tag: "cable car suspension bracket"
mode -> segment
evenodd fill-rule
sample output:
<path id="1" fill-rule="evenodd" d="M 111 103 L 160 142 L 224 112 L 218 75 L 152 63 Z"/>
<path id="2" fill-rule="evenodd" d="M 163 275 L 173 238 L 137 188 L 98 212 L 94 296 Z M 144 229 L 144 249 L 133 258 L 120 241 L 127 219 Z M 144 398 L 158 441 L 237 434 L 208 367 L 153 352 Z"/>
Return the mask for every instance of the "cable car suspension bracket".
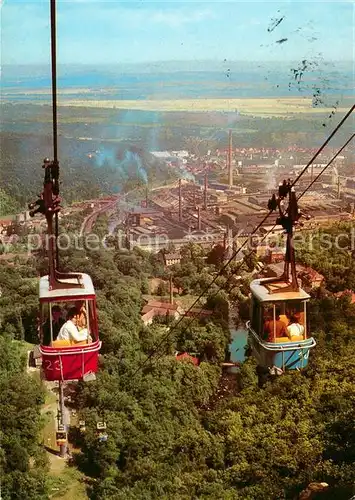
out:
<path id="1" fill-rule="evenodd" d="M 279 210 L 279 216 L 276 221 L 276 225 L 281 225 L 285 231 L 287 235 L 284 271 L 281 276 L 264 280 L 263 283 L 268 288 L 270 293 L 276 293 L 292 291 L 296 292 L 300 290 L 297 278 L 294 243 L 293 237 L 294 227 L 300 224 L 299 219 L 303 216 L 309 218 L 299 210 L 296 194 L 291 179 L 283 181 L 279 186 L 277 198 L 274 193 L 268 204 L 268 209 L 274 211 Z M 288 197 L 288 206 L 285 208 L 285 202 Z M 290 270 L 291 272 L 291 280 L 290 277 Z"/>

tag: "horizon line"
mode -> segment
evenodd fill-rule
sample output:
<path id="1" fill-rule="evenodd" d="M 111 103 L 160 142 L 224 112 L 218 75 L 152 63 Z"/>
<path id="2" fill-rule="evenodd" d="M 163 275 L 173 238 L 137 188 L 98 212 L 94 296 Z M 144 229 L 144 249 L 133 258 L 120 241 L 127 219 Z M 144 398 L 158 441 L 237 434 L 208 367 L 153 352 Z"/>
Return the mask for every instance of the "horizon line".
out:
<path id="1" fill-rule="evenodd" d="M 128 65 L 140 65 L 163 64 L 185 64 L 189 63 L 222 64 L 227 65 L 233 63 L 241 63 L 246 64 L 250 63 L 285 64 L 299 62 L 299 59 L 277 60 L 262 60 L 258 59 L 252 60 L 239 59 L 222 61 L 224 60 L 198 59 L 193 60 L 185 59 L 181 59 L 177 60 L 171 59 L 169 60 L 136 61 L 134 62 L 98 62 L 86 63 L 70 62 L 58 63 L 57 66 L 105 66 Z M 16 63 L 4 63 L 0 65 L 0 69 L 5 67 L 42 66 L 50 65 L 50 61 L 46 62 Z M 354 60 L 325 59 L 321 63 L 354 64 Z"/>

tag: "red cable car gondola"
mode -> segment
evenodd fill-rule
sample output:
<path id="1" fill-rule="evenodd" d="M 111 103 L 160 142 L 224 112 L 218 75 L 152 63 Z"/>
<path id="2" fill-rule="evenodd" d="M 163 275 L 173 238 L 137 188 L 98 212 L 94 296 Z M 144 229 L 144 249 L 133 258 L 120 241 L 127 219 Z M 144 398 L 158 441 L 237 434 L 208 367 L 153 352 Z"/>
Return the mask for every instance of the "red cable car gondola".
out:
<path id="1" fill-rule="evenodd" d="M 67 288 L 54 289 L 50 290 L 49 283 L 49 277 L 45 276 L 40 279 L 40 295 L 41 341 L 40 352 L 42 356 L 42 366 L 46 381 L 64 380 L 64 381 L 93 378 L 93 374 L 97 372 L 98 366 L 98 356 L 101 345 L 98 336 L 98 328 L 96 312 L 96 301 L 94 288 L 90 276 L 86 274 L 78 274 L 78 278 L 61 281 Z M 86 327 L 88 334 L 87 340 L 77 342 L 72 339 L 55 339 L 53 329 L 53 317 L 52 313 L 53 305 L 65 309 L 79 303 L 85 303 L 85 309 L 87 313 L 87 322 Z M 50 325 L 50 345 L 44 345 L 44 334 L 43 327 L 46 323 Z M 74 284 L 80 284 L 80 287 L 70 288 Z M 47 323 L 42 322 L 47 313 Z"/>
<path id="2" fill-rule="evenodd" d="M 98 369 L 98 359 L 101 342 L 99 341 L 95 291 L 90 276 L 83 273 L 60 273 L 57 269 L 58 256 L 57 247 L 57 219 L 56 223 L 56 234 L 53 234 L 53 216 L 57 218 L 59 209 L 59 185 L 58 181 L 59 173 L 58 162 L 45 159 L 43 167 L 45 171 L 43 192 L 40 199 L 30 205 L 31 210 L 30 216 L 41 213 L 46 216 L 48 230 L 47 245 L 49 265 L 49 274 L 40 278 L 39 296 L 40 304 L 40 346 L 39 351 L 42 357 L 42 366 L 44 377 L 47 381 L 91 380 Z M 69 314 L 73 309 L 77 311 L 77 319 L 75 323 L 72 315 L 66 323 L 71 323 L 71 328 L 78 332 L 77 336 L 61 336 L 61 331 L 55 332 L 56 326 L 53 315 L 54 307 Z M 81 332 L 78 324 L 80 317 L 85 323 Z M 59 333 L 57 340 L 55 333 Z M 85 330 L 85 335 L 81 333 Z"/>
<path id="3" fill-rule="evenodd" d="M 90 276 L 83 273 L 67 273 L 59 272 L 58 237 L 58 214 L 60 210 L 57 123 L 56 40 L 56 0 L 50 0 L 51 38 L 52 73 L 53 148 L 54 157 L 52 161 L 46 158 L 43 165 L 44 173 L 43 191 L 38 200 L 29 205 L 30 216 L 40 213 L 46 216 L 47 226 L 46 249 L 48 253 L 48 275 L 40 278 L 39 289 L 40 312 L 39 317 L 39 327 L 40 345 L 36 352 L 36 358 L 42 358 L 42 372 L 46 381 L 59 381 L 59 402 L 58 429 L 56 433 L 56 441 L 62 457 L 67 455 L 67 425 L 64 418 L 65 411 L 64 386 L 66 381 L 82 380 L 86 381 L 93 380 L 98 369 L 98 358 L 101 345 L 98 332 L 95 291 Z M 64 311 L 68 317 L 65 323 L 61 317 Z"/>

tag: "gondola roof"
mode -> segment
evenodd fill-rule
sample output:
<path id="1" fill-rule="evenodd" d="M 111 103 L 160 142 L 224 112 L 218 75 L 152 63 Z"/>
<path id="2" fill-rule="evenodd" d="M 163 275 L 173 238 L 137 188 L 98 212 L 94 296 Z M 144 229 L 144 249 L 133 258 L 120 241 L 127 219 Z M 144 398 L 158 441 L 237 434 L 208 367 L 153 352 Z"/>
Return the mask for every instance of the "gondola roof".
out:
<path id="1" fill-rule="evenodd" d="M 74 289 L 73 285 L 78 284 L 78 279 L 69 279 L 61 280 L 61 283 L 69 285 L 59 288 L 49 289 L 49 282 L 48 275 L 44 276 L 40 278 L 39 292 L 39 296 L 40 300 L 45 301 L 49 301 L 65 297 L 66 300 L 82 298 L 91 298 L 95 297 L 95 292 L 91 278 L 88 274 L 80 273 L 79 283 L 83 286 Z"/>
<path id="2" fill-rule="evenodd" d="M 298 291 L 282 291 L 282 288 L 285 288 L 289 283 L 282 282 L 272 283 L 267 285 L 262 283 L 266 283 L 270 280 L 266 279 L 259 279 L 253 281 L 250 286 L 251 294 L 256 297 L 259 301 L 264 302 L 274 302 L 292 300 L 306 300 L 310 298 L 310 295 L 300 288 Z"/>

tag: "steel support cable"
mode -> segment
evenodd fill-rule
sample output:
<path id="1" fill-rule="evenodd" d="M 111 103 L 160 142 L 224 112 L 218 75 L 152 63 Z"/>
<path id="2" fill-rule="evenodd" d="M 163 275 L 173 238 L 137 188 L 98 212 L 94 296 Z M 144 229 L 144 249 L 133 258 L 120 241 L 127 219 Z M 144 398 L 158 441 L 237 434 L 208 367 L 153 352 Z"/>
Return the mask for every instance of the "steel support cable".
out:
<path id="1" fill-rule="evenodd" d="M 157 345 L 155 348 L 130 376 L 131 381 L 135 376 L 146 364 L 163 345 L 168 341 L 172 334 L 183 321 L 188 314 L 195 307 L 210 288 L 214 285 L 218 278 L 222 275 L 239 252 L 246 246 L 248 239 L 238 248 L 205 289 L 201 293 L 198 297 L 184 314 Z M 321 146 L 313 156 L 311 160 L 307 164 L 302 171 L 292 183 L 290 187 L 294 187 L 295 185 L 306 172 L 310 166 L 334 136 L 355 109 L 355 105 L 353 105 Z M 251 236 L 255 234 L 269 217 L 273 211 L 271 209 L 258 225 L 254 229 L 250 235 Z M 324 171 L 353 138 L 353 135 L 336 154 L 323 170 Z M 266 233 L 261 241 L 265 239 L 275 227 L 275 226 Z M 308 189 L 313 184 L 310 184 L 308 188 L 300 195 L 303 196 Z M 197 318 L 195 315 L 190 323 L 186 328 Z M 246 257 L 251 255 L 251 251 Z M 160 359 L 161 356 L 155 359 Z M 222 289 L 221 287 L 217 293 Z M 244 262 L 240 264 L 243 265 Z"/>
<path id="2" fill-rule="evenodd" d="M 312 158 L 300 173 L 292 184 L 292 188 L 295 185 L 308 169 L 310 165 L 312 165 L 314 161 L 317 157 L 323 150 L 346 121 L 350 116 L 355 109 L 355 105 L 353 105 L 350 109 L 335 128 L 331 134 L 329 135 L 327 139 L 323 144 L 316 152 Z"/>
<path id="3" fill-rule="evenodd" d="M 355 137 L 355 134 L 352 134 L 348 140 L 344 144 L 333 156 L 330 161 L 326 164 L 319 174 L 315 177 L 304 191 L 296 198 L 298 202 L 312 186 L 323 174 L 327 169 L 348 145 Z M 262 243 L 276 227 L 278 224 L 274 224 L 268 232 L 260 239 L 259 238 L 259 243 Z M 244 262 L 242 262 L 238 268 L 238 269 L 234 270 L 232 274 L 233 274 L 241 268 Z M 252 251 L 244 257 L 243 260 L 251 255 L 253 251 Z M 224 290 L 221 287 L 220 290 Z M 230 278 L 226 281 L 228 282 Z"/>
<path id="4" fill-rule="evenodd" d="M 355 134 L 352 134 L 350 137 L 339 150 L 335 153 L 331 159 L 324 167 L 319 174 L 315 177 L 304 191 L 297 197 L 297 201 L 299 201 L 312 186 L 321 176 L 334 161 L 339 155 L 348 145 L 355 137 Z M 277 225 L 278 224 L 274 224 L 270 230 L 264 235 L 264 237 L 259 240 L 260 243 L 264 241 L 270 233 L 274 230 Z M 250 256 L 252 252 L 248 254 L 243 258 L 246 258 Z M 234 271 L 235 273 L 238 269 Z M 231 291 L 230 289 L 229 292 Z"/>
<path id="5" fill-rule="evenodd" d="M 337 152 L 332 158 L 324 167 L 318 175 L 314 178 L 306 189 L 297 197 L 297 201 L 302 197 L 323 174 L 325 171 L 333 162 L 337 157 L 347 146 L 354 138 L 355 134 L 352 134 L 348 140 L 345 143 Z"/>
<path id="6" fill-rule="evenodd" d="M 231 287 L 227 289 L 225 288 L 228 283 L 234 276 L 236 272 L 240 271 L 242 267 L 245 263 L 245 259 L 250 256 L 253 252 L 253 250 L 244 256 L 242 262 L 238 263 L 237 269 L 233 270 L 231 275 L 227 279 L 223 286 L 219 287 L 213 294 L 208 297 L 213 298 L 217 296 L 220 291 L 225 291 L 229 294 L 237 285 L 231 282 Z M 184 332 L 189 328 L 199 315 L 203 308 L 201 305 L 200 311 L 195 314 L 191 319 L 189 323 L 185 327 Z M 259 243 L 262 243 L 269 235 L 273 231 L 276 226 L 276 223 L 260 240 L 259 238 Z M 163 352 L 162 354 L 153 359 L 160 359 L 164 354 Z M 171 331 L 166 336 L 166 341 L 168 340 L 170 335 Z M 186 312 L 181 319 L 181 322 L 186 316 Z M 242 249 L 242 245 L 237 251 L 238 253 Z M 176 324 L 173 328 L 174 328 L 178 325 Z M 187 312 L 189 312 L 190 308 Z"/>
<path id="7" fill-rule="evenodd" d="M 228 282 L 233 278 L 235 273 L 241 270 L 242 267 L 245 263 L 244 259 L 250 256 L 253 252 L 252 250 L 250 253 L 243 257 L 243 261 L 239 263 L 238 268 L 234 270 L 227 280 L 223 287 L 219 287 L 213 294 L 208 297 L 213 298 L 217 296 L 219 292 L 224 291 L 230 293 L 237 285 L 232 283 L 230 288 L 226 290 L 225 288 Z M 200 306 L 200 311 L 195 314 L 191 319 L 189 323 L 184 327 L 183 333 L 189 328 L 199 315 L 204 307 Z M 258 241 L 261 243 L 268 237 L 271 231 L 273 231 L 276 226 L 276 224 Z M 153 358 L 155 362 L 162 358 L 166 353 L 162 352 Z M 162 344 L 158 347 L 162 347 L 163 344 L 168 341 L 170 337 L 171 331 L 164 338 Z M 183 321 L 186 314 L 180 319 Z M 159 351 L 155 348 L 155 352 Z M 176 325 L 172 328 L 176 328 L 177 324 Z M 154 356 L 154 350 L 153 353 Z"/>
<path id="8" fill-rule="evenodd" d="M 334 155 L 331 159 L 303 192 L 297 197 L 297 202 L 305 194 L 318 179 L 327 169 L 339 155 L 355 137 L 354 133 Z M 244 263 L 244 259 L 245 259 L 252 255 L 253 250 L 243 257 L 243 261 L 239 264 L 238 268 L 233 271 L 232 274 L 227 280 L 225 284 L 226 285 L 230 279 L 234 276 L 235 273 L 241 269 Z M 271 228 L 262 238 L 257 241 L 261 244 L 277 226 L 277 224 L 274 224 Z M 223 291 L 225 289 L 221 287 L 211 296 L 213 297 L 218 294 L 219 291 Z M 231 288 L 227 290 L 229 294 L 236 285 L 232 284 Z M 197 313 L 196 315 L 193 319 L 196 319 Z M 202 306 L 201 309 L 202 311 Z"/>
<path id="9" fill-rule="evenodd" d="M 219 277 L 221 277 L 226 270 L 239 252 L 247 245 L 249 239 L 246 239 L 244 243 L 236 250 L 230 258 L 223 266 L 217 274 L 209 284 L 208 284 L 197 298 L 184 314 L 177 322 L 169 332 L 157 345 L 152 353 L 151 352 L 142 364 L 141 364 L 133 374 L 132 377 L 149 361 L 160 348 L 169 338 L 171 334 L 182 322 L 191 310 L 199 303 L 201 299 L 206 293 L 216 282 Z M 250 235 L 251 236 L 255 234 L 269 217 L 272 212 L 273 211 L 269 211 L 265 217 L 261 221 L 254 229 Z M 265 235 L 265 237 L 269 234 L 271 230 Z"/>
<path id="10" fill-rule="evenodd" d="M 225 271 L 238 253 L 241 250 L 246 246 L 248 240 L 246 240 L 233 254 L 231 258 L 226 263 L 215 277 L 194 302 L 163 339 L 158 344 L 154 350 L 148 356 L 132 375 L 132 379 L 136 374 L 154 355 L 169 339 L 174 330 L 180 325 L 190 311 L 197 305 L 208 290 Z M 292 184 L 292 188 L 295 184 L 302 176 L 313 162 L 317 156 L 334 135 L 347 118 L 350 116 L 355 107 L 354 105 L 351 109 L 334 130 L 322 146 Z M 322 171 L 322 174 L 352 139 L 354 134 L 333 157 Z M 273 211 L 270 211 L 258 225 L 254 229 L 250 236 L 256 233 Z M 274 225 L 264 236 L 260 241 L 260 242 L 264 241 L 277 225 Z M 187 329 L 197 317 L 197 313 L 185 328 Z M 218 294 L 224 288 L 220 287 L 212 297 Z M 311 183 L 305 191 L 298 198 L 304 195 L 313 183 Z M 233 273 L 239 270 L 244 263 L 244 260 Z M 165 354 L 163 354 L 154 359 L 159 359 Z M 252 254 L 251 251 L 243 260 Z M 318 175 L 315 180 L 320 177 Z"/>
<path id="11" fill-rule="evenodd" d="M 50 14 L 51 36 L 51 69 L 52 91 L 52 107 L 53 153 L 53 164 L 58 177 L 56 181 L 58 190 L 57 195 L 59 194 L 59 173 L 58 150 L 58 136 L 57 113 L 57 72 L 56 49 L 56 0 L 50 0 Z M 54 217 L 55 219 L 55 233 L 56 255 L 56 269 L 59 265 L 59 252 L 58 245 L 59 223 L 58 212 L 56 212 Z"/>
<path id="12" fill-rule="evenodd" d="M 58 153 L 57 130 L 57 79 L 56 56 L 56 0 L 50 0 L 50 11 L 51 33 L 51 67 L 52 89 L 52 100 L 53 132 L 53 147 L 54 161 L 57 162 L 58 160 Z"/>

